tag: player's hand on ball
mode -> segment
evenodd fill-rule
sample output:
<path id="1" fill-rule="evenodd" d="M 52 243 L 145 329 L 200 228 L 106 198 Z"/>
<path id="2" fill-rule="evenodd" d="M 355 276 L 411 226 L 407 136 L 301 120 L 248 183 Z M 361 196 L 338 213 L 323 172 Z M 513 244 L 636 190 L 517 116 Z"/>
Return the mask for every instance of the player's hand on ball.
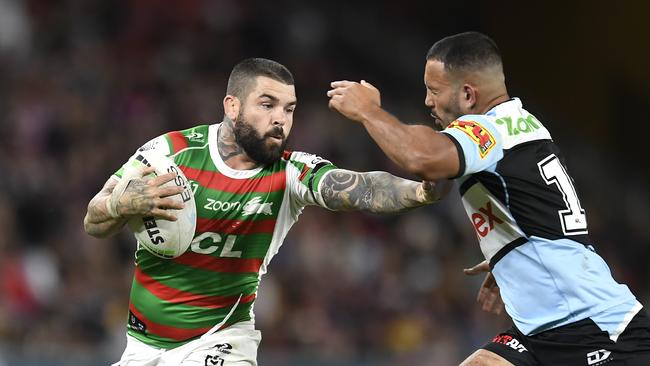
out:
<path id="1" fill-rule="evenodd" d="M 330 97 L 329 107 L 336 110 L 349 119 L 360 122 L 365 118 L 367 114 L 376 109 L 380 108 L 381 104 L 380 91 L 371 84 L 363 80 L 359 83 L 345 80 L 343 81 L 335 81 L 330 84 L 332 89 L 327 92 L 327 96 Z"/>
<path id="2" fill-rule="evenodd" d="M 494 277 L 490 271 L 489 262 L 484 261 L 470 268 L 463 270 L 466 275 L 477 275 L 483 273 L 487 273 L 487 274 L 479 290 L 477 301 L 481 306 L 482 310 L 499 315 L 503 312 L 505 306 L 501 297 L 499 288 Z"/>
<path id="3" fill-rule="evenodd" d="M 176 178 L 176 173 L 168 173 L 159 175 L 152 178 L 148 175 L 154 172 L 154 168 L 147 168 L 142 170 L 140 177 L 131 180 L 117 202 L 116 208 L 118 213 L 123 216 L 152 216 L 172 221 L 174 221 L 178 218 L 168 209 L 182 209 L 184 204 L 168 197 L 183 193 L 183 187 L 169 185 L 162 187 L 165 183 L 172 181 Z"/>

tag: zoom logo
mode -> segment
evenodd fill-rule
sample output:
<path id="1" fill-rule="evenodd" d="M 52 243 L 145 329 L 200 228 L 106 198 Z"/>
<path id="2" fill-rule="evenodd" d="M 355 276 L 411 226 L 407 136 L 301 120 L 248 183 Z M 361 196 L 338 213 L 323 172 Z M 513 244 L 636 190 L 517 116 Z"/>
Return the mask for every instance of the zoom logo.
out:
<path id="1" fill-rule="evenodd" d="M 203 207 L 208 210 L 226 212 L 233 210 L 238 210 L 242 207 L 240 202 L 225 202 L 207 198 L 207 203 Z"/>

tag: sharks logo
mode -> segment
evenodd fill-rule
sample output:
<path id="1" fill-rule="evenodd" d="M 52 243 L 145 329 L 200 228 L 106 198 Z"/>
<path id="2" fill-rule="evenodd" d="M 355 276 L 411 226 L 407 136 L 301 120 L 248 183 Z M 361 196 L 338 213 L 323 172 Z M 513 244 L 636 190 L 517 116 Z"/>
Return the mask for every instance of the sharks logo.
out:
<path id="1" fill-rule="evenodd" d="M 255 197 L 246 203 L 242 209 L 243 213 L 241 213 L 245 216 L 256 214 L 272 215 L 272 206 L 273 202 L 268 202 L 262 203 L 261 197 Z"/>

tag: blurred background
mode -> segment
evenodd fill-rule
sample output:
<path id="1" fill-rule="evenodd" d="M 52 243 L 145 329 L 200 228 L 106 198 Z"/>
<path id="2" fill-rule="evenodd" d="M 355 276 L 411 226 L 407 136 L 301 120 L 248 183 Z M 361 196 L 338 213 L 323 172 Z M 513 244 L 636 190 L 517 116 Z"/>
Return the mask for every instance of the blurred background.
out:
<path id="1" fill-rule="evenodd" d="M 429 119 L 424 103 L 423 69 L 425 52 L 439 37 L 474 29 L 492 36 L 502 49 L 510 95 L 521 97 L 527 109 L 545 123 L 564 152 L 589 219 L 591 238 L 619 281 L 627 283 L 644 304 L 650 304 L 650 213 L 647 114 L 650 98 L 648 2 L 553 1 L 532 3 L 409 1 L 318 2 L 219 0 L 70 0 L 64 1 L 0 0 L 0 365 L 105 365 L 118 360 L 123 349 L 134 240 L 126 231 L 109 240 L 97 240 L 84 233 L 82 223 L 88 201 L 116 169 L 144 142 L 165 132 L 220 121 L 226 81 L 231 68 L 244 57 L 268 57 L 287 65 L 296 78 L 299 103 L 290 143 L 293 149 L 317 153 L 344 168 L 363 171 L 384 170 L 407 176 L 383 156 L 360 126 L 344 120 L 327 108 L 328 83 L 335 79 L 368 80 L 382 90 L 383 106 L 406 121 L 425 122 Z M 442 203 L 396 216 L 330 212 L 309 207 L 296 224 L 262 282 L 256 306 L 257 325 L 264 335 L 258 356 L 261 365 L 455 365 L 511 322 L 506 318 L 481 313 L 474 300 L 482 278 L 465 278 L 461 269 L 482 260 L 475 235 L 455 193 Z"/>

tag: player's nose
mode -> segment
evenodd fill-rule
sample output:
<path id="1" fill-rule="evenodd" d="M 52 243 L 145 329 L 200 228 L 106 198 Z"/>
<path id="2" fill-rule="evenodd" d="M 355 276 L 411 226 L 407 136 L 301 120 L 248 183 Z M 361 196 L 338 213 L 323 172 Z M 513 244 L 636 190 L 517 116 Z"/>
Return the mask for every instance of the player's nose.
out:
<path id="1" fill-rule="evenodd" d="M 432 97 L 431 97 L 428 92 L 425 96 L 425 100 L 424 102 L 425 106 L 430 107 L 428 108 L 434 109 L 435 105 Z"/>
<path id="2" fill-rule="evenodd" d="M 281 109 L 277 109 L 272 115 L 272 123 L 274 126 L 278 126 L 282 127 L 283 126 L 287 123 L 288 117 L 286 113 Z"/>

